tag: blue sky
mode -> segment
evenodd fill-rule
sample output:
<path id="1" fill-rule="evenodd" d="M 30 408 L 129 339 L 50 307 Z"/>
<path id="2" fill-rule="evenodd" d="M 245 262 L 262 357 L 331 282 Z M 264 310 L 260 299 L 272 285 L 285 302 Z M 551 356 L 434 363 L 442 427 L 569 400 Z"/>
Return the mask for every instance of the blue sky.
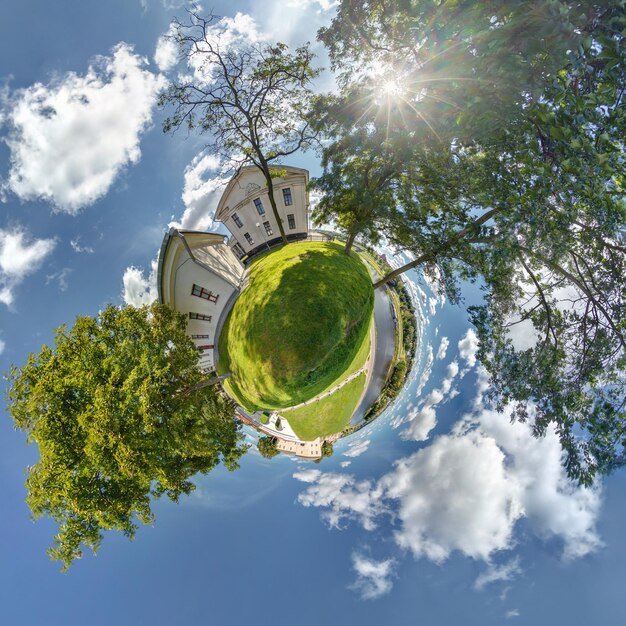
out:
<path id="1" fill-rule="evenodd" d="M 411 382 L 393 407 L 373 425 L 337 445 L 334 456 L 318 466 L 283 456 L 268 462 L 251 450 L 236 473 L 219 470 L 198 479 L 198 491 L 177 505 L 163 500 L 155 504 L 156 525 L 141 528 L 133 542 L 109 533 L 97 557 L 87 554 L 64 576 L 45 554 L 56 529 L 48 519 L 32 523 L 24 499 L 24 468 L 38 459 L 6 414 L 0 424 L 0 485 L 4 505 L 0 525 L 0 625 L 259 623 L 460 624 L 614 624 L 623 622 L 621 597 L 626 559 L 622 528 L 626 517 L 625 474 L 620 472 L 585 491 L 565 480 L 553 434 L 541 441 L 483 406 L 484 376 L 474 356 L 475 344 L 464 310 L 437 299 L 415 273 L 410 278 L 418 306 L 421 343 Z M 3 372 L 52 339 L 52 328 L 111 303 L 147 302 L 155 294 L 150 274 L 163 234 L 171 222 L 189 228 L 211 228 L 210 210 L 220 193 L 218 164 L 197 135 L 163 135 L 155 96 L 167 80 L 168 54 L 157 42 L 183 3 L 154 0 L 85 1 L 80 3 L 5 2 L 0 11 L 0 365 Z M 316 29 L 332 17 L 332 1 L 214 3 L 214 11 L 229 18 L 233 33 L 296 43 L 314 39 Z M 317 171 L 316 157 L 307 153 L 291 161 Z M 468 288 L 467 305 L 478 296 Z"/>

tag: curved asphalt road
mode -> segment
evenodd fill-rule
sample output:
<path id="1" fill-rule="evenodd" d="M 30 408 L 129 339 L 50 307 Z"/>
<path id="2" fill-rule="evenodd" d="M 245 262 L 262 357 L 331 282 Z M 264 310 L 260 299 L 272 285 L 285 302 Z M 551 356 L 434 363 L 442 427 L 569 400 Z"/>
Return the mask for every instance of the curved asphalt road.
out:
<path id="1" fill-rule="evenodd" d="M 373 369 L 369 384 L 361 403 L 351 418 L 350 423 L 355 424 L 361 421 L 366 411 L 378 398 L 384 385 L 389 365 L 393 358 L 395 347 L 395 325 L 393 319 L 392 306 L 386 288 L 382 287 L 375 290 L 374 316 L 376 335 L 376 344 Z M 373 279 L 378 280 L 378 274 L 370 268 Z"/>

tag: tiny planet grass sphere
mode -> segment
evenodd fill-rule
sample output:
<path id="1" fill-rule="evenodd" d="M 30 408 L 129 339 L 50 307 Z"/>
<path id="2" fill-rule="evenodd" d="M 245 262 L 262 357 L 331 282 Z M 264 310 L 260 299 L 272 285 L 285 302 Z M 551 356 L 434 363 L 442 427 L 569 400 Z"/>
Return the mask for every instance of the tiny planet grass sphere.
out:
<path id="1" fill-rule="evenodd" d="M 218 371 L 232 373 L 225 385 L 229 393 L 248 411 L 280 409 L 295 406 L 333 388 L 363 367 L 369 355 L 370 343 L 369 337 L 374 301 L 372 282 L 368 269 L 356 253 L 345 255 L 343 246 L 326 242 L 300 242 L 280 247 L 253 260 L 250 266 L 249 283 L 235 303 L 220 334 Z M 305 427 L 307 438 L 324 435 Z"/>

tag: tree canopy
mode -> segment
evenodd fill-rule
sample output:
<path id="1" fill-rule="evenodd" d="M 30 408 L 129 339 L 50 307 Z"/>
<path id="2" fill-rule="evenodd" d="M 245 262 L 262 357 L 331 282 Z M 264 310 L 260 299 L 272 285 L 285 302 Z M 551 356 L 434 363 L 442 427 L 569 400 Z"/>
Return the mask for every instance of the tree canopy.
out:
<path id="1" fill-rule="evenodd" d="M 275 437 L 265 436 L 259 438 L 257 442 L 257 447 L 261 455 L 265 458 L 270 459 L 278 455 L 279 451 L 277 447 L 277 441 Z"/>
<path id="2" fill-rule="evenodd" d="M 183 74 L 165 90 L 160 99 L 161 105 L 172 104 L 175 110 L 164 122 L 164 131 L 171 131 L 183 126 L 196 130 L 208 138 L 207 145 L 213 153 L 222 157 L 232 171 L 249 164 L 256 166 L 265 176 L 271 206 L 283 240 L 287 241 L 274 197 L 271 165 L 279 163 L 286 157 L 312 145 L 316 139 L 316 133 L 311 126 L 308 113 L 311 101 L 310 82 L 320 73 L 312 65 L 313 55 L 308 45 L 300 46 L 292 54 L 284 43 L 267 44 L 232 30 L 227 21 L 210 14 L 207 19 L 190 10 L 186 23 L 175 19 L 169 36 L 177 45 L 190 70 Z"/>
<path id="3" fill-rule="evenodd" d="M 151 500 L 165 494 L 174 501 L 196 488 L 190 479 L 197 473 L 207 473 L 221 461 L 231 470 L 238 467 L 237 460 L 245 451 L 239 426 L 228 403 L 213 387 L 201 385 L 206 378 L 197 367 L 198 353 L 187 333 L 185 317 L 157 303 L 140 309 L 108 307 L 94 317 L 80 316 L 70 330 L 64 326 L 56 329 L 54 347 L 44 346 L 39 354 L 30 354 L 25 366 L 12 368 L 7 399 L 16 428 L 27 432 L 28 442 L 37 444 L 41 460 L 27 469 L 27 501 L 35 518 L 46 514 L 59 523 L 59 532 L 48 554 L 65 568 L 82 555 L 81 544 L 96 551 L 102 542 L 102 531 L 114 528 L 132 539 L 137 529 L 137 522 L 152 523 Z"/>
<path id="4" fill-rule="evenodd" d="M 321 101 L 318 121 L 328 138 L 322 178 L 326 187 L 352 185 L 349 175 L 359 155 L 337 162 L 343 146 L 359 141 L 372 159 L 391 172 L 386 189 L 392 198 L 378 205 L 373 202 L 360 236 L 374 240 L 383 233 L 393 245 L 412 254 L 415 260 L 384 277 L 377 286 L 416 266 L 454 301 L 459 301 L 461 280 L 477 281 L 484 290 L 484 303 L 469 310 L 480 339 L 480 359 L 491 375 L 490 399 L 499 408 L 512 403 L 516 419 L 530 420 L 538 436 L 554 424 L 566 454 L 565 460 L 570 476 L 589 484 L 596 474 L 625 464 L 626 344 L 624 141 L 626 134 L 625 84 L 626 11 L 622 0 L 602 2 L 434 2 L 429 0 L 355 3 L 343 0 L 332 24 L 318 35 L 327 46 L 333 67 L 339 72 L 340 92 Z M 325 211 L 342 225 L 356 224 L 365 209 L 343 202 Z M 360 193 L 358 188 L 342 189 L 343 196 Z"/>

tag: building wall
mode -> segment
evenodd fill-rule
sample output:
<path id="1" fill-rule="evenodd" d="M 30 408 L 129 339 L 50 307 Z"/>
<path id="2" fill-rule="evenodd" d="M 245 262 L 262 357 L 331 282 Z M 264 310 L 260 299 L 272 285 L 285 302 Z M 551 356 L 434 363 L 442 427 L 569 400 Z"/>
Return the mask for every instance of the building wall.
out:
<path id="1" fill-rule="evenodd" d="M 223 237 L 216 235 L 205 236 L 201 233 L 190 233 L 185 236 L 186 246 L 181 237 L 175 234 L 171 236 L 164 252 L 164 258 L 159 260 L 161 288 L 161 300 L 188 318 L 187 332 L 199 349 L 199 364 L 202 369 L 208 371 L 214 369 L 214 347 L 217 340 L 216 329 L 230 299 L 238 291 L 239 283 L 243 274 L 243 267 L 228 246 L 223 243 Z M 195 285 L 211 293 L 211 299 L 195 296 L 192 292 Z M 210 317 L 210 319 L 191 319 L 189 313 Z"/>
<path id="2" fill-rule="evenodd" d="M 257 168 L 244 168 L 229 185 L 221 199 L 216 218 L 224 223 L 235 239 L 231 244 L 238 255 L 246 254 L 270 241 L 280 238 L 280 232 L 270 202 L 264 177 Z M 274 196 L 286 236 L 305 236 L 308 232 L 308 193 L 306 187 L 308 175 L 306 171 L 288 167 L 286 177 L 273 179 Z M 290 190 L 292 205 L 286 205 L 283 190 Z M 264 214 L 260 215 L 255 205 L 255 200 L 259 200 L 264 210 Z M 293 216 L 293 227 L 290 227 L 289 214 Z M 269 224 L 270 233 L 266 231 L 265 222 Z M 251 242 L 246 238 L 246 233 L 250 236 Z M 235 216 L 242 225 L 238 226 Z"/>

